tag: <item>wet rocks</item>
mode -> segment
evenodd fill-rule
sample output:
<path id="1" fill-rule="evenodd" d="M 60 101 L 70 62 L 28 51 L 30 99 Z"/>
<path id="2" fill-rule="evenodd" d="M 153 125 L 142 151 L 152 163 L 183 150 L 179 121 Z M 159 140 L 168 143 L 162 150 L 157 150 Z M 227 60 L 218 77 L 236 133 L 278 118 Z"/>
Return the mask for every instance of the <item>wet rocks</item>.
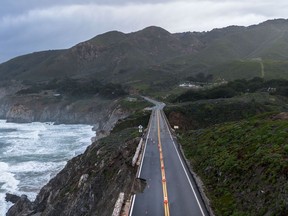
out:
<path id="1" fill-rule="evenodd" d="M 27 215 L 33 212 L 34 205 L 33 204 L 27 197 L 26 195 L 21 195 L 21 197 L 18 197 L 14 195 L 11 196 L 11 194 L 7 194 L 6 196 L 6 200 L 9 199 L 11 199 L 8 201 L 15 201 L 17 198 L 17 201 L 9 210 L 6 215 L 9 216 L 18 216 Z"/>
<path id="2" fill-rule="evenodd" d="M 14 205 L 20 198 L 20 197 L 16 195 L 8 193 L 6 193 L 5 201 L 6 200 L 8 202 L 12 202 Z"/>

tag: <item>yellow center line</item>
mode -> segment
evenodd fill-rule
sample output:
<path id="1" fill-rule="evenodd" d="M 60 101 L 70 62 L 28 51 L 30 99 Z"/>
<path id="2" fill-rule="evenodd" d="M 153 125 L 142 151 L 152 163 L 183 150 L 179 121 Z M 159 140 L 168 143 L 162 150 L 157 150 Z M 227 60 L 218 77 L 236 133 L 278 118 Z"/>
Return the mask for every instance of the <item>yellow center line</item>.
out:
<path id="1" fill-rule="evenodd" d="M 160 132 L 160 124 L 159 111 L 157 111 L 157 117 L 158 135 L 158 145 L 160 156 L 161 176 L 162 174 L 162 183 L 164 207 L 164 215 L 166 216 L 170 216 L 169 204 L 168 199 L 167 185 L 165 173 L 165 169 L 163 156 L 162 149 L 161 139 Z"/>

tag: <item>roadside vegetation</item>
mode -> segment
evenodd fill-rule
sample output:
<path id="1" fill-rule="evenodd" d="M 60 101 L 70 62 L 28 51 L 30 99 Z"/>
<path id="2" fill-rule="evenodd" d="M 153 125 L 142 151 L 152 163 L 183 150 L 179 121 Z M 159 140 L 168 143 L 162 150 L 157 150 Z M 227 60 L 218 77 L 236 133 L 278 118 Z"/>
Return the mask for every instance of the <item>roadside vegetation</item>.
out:
<path id="1" fill-rule="evenodd" d="M 113 128 L 112 132 L 117 132 L 125 129 L 126 128 L 134 127 L 138 132 L 138 125 L 142 125 L 144 129 L 148 127 L 149 119 L 150 119 L 151 111 L 150 109 L 145 109 L 153 106 L 155 106 L 141 97 L 135 96 L 127 97 L 121 100 L 119 104 L 120 104 L 121 108 L 133 114 L 130 115 L 126 118 L 118 121 L 114 128 Z"/>
<path id="2" fill-rule="evenodd" d="M 203 180 L 216 215 L 228 216 L 235 215 L 251 216 L 274 215 L 288 215 L 288 183 L 287 179 L 288 173 L 288 130 L 287 132 L 288 124 L 287 119 L 278 119 L 276 114 L 269 114 L 243 120 L 238 122 L 224 123 L 219 125 L 215 125 L 205 129 L 191 131 L 179 134 L 179 140 L 183 147 L 187 158 L 191 163 L 194 170 Z"/>
<path id="3" fill-rule="evenodd" d="M 261 78 L 255 78 L 250 80 L 238 80 L 232 81 L 227 84 L 210 89 L 186 92 L 170 99 L 171 104 L 165 108 L 170 124 L 180 126 L 176 132 L 186 157 L 191 164 L 194 170 L 201 178 L 204 183 L 207 195 L 211 201 L 215 215 L 228 216 L 256 216 L 271 215 L 284 216 L 288 215 L 288 145 L 288 121 L 288 97 L 288 80 L 265 80 Z"/>
<path id="4" fill-rule="evenodd" d="M 268 92 L 272 95 L 277 95 L 288 96 L 288 81 L 283 79 L 265 80 L 256 76 L 254 79 L 248 80 L 242 79 L 229 82 L 225 85 L 222 85 L 211 89 L 197 90 L 189 90 L 175 98 L 172 99 L 172 102 L 181 102 L 194 101 L 206 99 L 229 98 L 240 95 L 246 93 L 264 92 Z"/>

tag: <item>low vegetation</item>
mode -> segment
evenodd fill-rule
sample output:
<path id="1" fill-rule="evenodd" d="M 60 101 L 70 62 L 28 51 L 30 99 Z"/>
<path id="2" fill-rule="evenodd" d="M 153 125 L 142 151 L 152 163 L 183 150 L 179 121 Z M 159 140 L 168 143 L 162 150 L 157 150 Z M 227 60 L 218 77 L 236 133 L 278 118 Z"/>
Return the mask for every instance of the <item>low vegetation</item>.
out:
<path id="1" fill-rule="evenodd" d="M 229 98 L 240 95 L 245 93 L 264 92 L 268 92 L 273 95 L 277 95 L 288 96 L 288 81 L 282 79 L 266 80 L 256 77 L 250 80 L 245 80 L 245 79 L 228 82 L 228 84 L 219 86 L 211 89 L 197 90 L 189 90 L 179 96 L 174 98 L 172 102 L 181 102 L 194 101 L 206 99 Z"/>
<path id="2" fill-rule="evenodd" d="M 116 132 L 126 129 L 124 128 L 129 128 L 134 127 L 137 132 L 138 132 L 138 126 L 141 125 L 142 125 L 144 129 L 147 128 L 149 121 L 151 113 L 151 111 L 139 111 L 135 113 L 123 120 L 120 120 L 113 129 L 112 132 Z"/>
<path id="3" fill-rule="evenodd" d="M 206 194 L 210 199 L 215 215 L 228 216 L 251 216 L 274 215 L 284 216 L 288 215 L 288 185 L 287 181 L 288 177 L 288 133 L 287 92 L 288 80 L 265 80 L 261 78 L 255 78 L 250 80 L 236 80 L 215 88 L 198 91 L 188 91 L 171 100 L 175 104 L 168 106 L 165 110 L 171 125 L 178 125 L 180 129 L 177 132 L 178 139 L 182 146 L 186 157 L 190 162 L 194 170 L 203 180 L 206 190 Z"/>
<path id="4" fill-rule="evenodd" d="M 150 107 L 155 106 L 143 98 L 139 96 L 131 96 L 129 97 L 123 98 L 120 102 L 120 104 L 121 108 L 126 110 L 134 112 L 136 111 L 140 111 L 147 107 Z"/>
<path id="5" fill-rule="evenodd" d="M 127 93 L 122 86 L 123 85 L 111 83 L 103 84 L 96 79 L 88 80 L 84 80 L 67 78 L 60 80 L 55 79 L 46 83 L 23 83 L 29 86 L 25 89 L 21 90 L 16 94 L 22 95 L 20 94 L 36 94 L 46 90 L 53 90 L 59 94 L 63 94 L 67 96 L 78 97 L 87 97 L 98 94 L 103 97 L 110 99 L 113 99 L 122 96 L 126 95 Z"/>
<path id="6" fill-rule="evenodd" d="M 199 130 L 193 130 L 179 135 L 179 139 L 184 149 L 186 156 L 192 164 L 194 169 L 201 177 L 204 182 L 207 189 L 208 195 L 212 202 L 212 206 L 216 215 L 254 216 L 271 215 L 288 215 L 288 198 L 287 194 L 288 188 L 287 178 L 288 174 L 288 134 L 287 132 L 288 124 L 287 120 L 277 119 L 274 115 L 270 114 L 256 117 L 237 122 L 226 123 Z"/>

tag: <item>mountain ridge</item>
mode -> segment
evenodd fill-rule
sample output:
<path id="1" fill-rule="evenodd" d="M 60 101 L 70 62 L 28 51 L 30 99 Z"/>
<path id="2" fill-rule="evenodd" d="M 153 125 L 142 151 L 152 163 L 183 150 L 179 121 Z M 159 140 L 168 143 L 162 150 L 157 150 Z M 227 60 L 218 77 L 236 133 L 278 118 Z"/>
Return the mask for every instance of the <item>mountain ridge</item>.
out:
<path id="1" fill-rule="evenodd" d="M 37 52 L 14 58 L 4 63 L 0 64 L 0 75 L 3 80 L 15 79 L 20 80 L 42 81 L 54 79 L 54 78 L 61 79 L 65 77 L 80 78 L 86 77 L 96 77 L 102 82 L 129 83 L 135 80 L 141 80 L 142 76 L 146 77 L 154 74 L 158 71 L 165 80 L 172 76 L 177 80 L 184 79 L 187 75 L 200 72 L 207 73 L 214 73 L 213 68 L 221 64 L 236 60 L 249 61 L 255 58 L 260 58 L 264 60 L 274 60 L 286 62 L 288 58 L 288 20 L 284 19 L 277 19 L 263 22 L 257 25 L 252 25 L 247 27 L 239 26 L 230 26 L 223 28 L 217 28 L 207 32 L 195 32 L 171 33 L 160 27 L 151 26 L 138 31 L 126 34 L 118 31 L 112 31 L 101 34 L 86 41 L 77 44 L 68 49 Z M 150 80 L 148 78 L 145 82 L 153 82 L 156 78 L 152 76 Z M 288 77 L 288 72 L 284 70 L 283 77 Z"/>
<path id="2" fill-rule="evenodd" d="M 165 110 L 171 125 L 179 125 L 178 133 L 187 128 L 187 134 L 178 136 L 188 159 L 197 146 L 199 152 L 207 152 L 207 157 L 199 159 L 198 169 L 202 179 L 209 179 L 204 184 L 216 201 L 212 202 L 213 210 L 221 215 L 245 215 L 251 213 L 262 215 L 287 215 L 287 201 L 282 189 L 287 171 L 287 133 L 283 133 L 283 129 L 287 128 L 287 122 L 276 121 L 281 126 L 275 134 L 275 119 L 278 115 L 267 114 L 255 117 L 259 113 L 287 111 L 286 81 L 272 81 L 267 86 L 263 84 L 264 79 L 255 78 L 249 81 L 243 79 L 261 75 L 265 78 L 284 77 L 287 72 L 286 46 L 287 20 L 283 20 L 247 27 L 237 27 L 233 26 L 208 32 L 194 32 L 172 34 L 161 28 L 152 26 L 137 32 L 126 34 L 115 31 L 108 32 L 76 45 L 69 49 L 36 53 L 20 57 L 0 66 L 0 76 L 10 71 L 6 79 L 15 79 L 19 90 L 5 96 L 0 101 L 3 106 L 3 117 L 7 116 L 7 110 L 12 118 L 25 117 L 35 109 L 37 115 L 49 120 L 53 114 L 62 114 L 54 117 L 64 116 L 62 120 L 74 121 L 86 119 L 91 123 L 98 123 L 95 127 L 98 139 L 111 131 L 109 136 L 92 144 L 85 153 L 69 161 L 66 167 L 41 190 L 35 201 L 31 202 L 24 197 L 18 199 L 17 203 L 9 210 L 8 215 L 30 214 L 35 215 L 50 215 L 93 214 L 110 215 L 119 193 L 124 191 L 128 200 L 129 194 L 134 192 L 134 181 L 136 170 L 130 163 L 140 137 L 137 126 L 142 125 L 147 126 L 150 113 L 142 113 L 143 108 L 138 98 L 130 95 L 124 98 L 125 94 L 114 94 L 118 87 L 122 90 L 121 85 L 108 85 L 112 82 L 136 88 L 153 87 L 153 91 L 158 93 L 165 88 L 175 85 L 189 76 L 205 73 L 207 79 L 211 75 L 229 80 L 241 79 L 232 84 L 213 89 L 200 96 L 207 99 L 183 104 L 174 104 Z M 264 154 L 260 166 L 256 166 L 254 149 L 248 152 L 251 156 L 247 159 L 243 152 L 250 149 L 250 145 L 246 148 L 245 133 L 250 135 L 251 147 L 259 147 L 257 155 Z M 90 89 L 85 87 L 98 87 L 108 82 L 104 93 L 110 93 L 114 101 L 102 98 L 100 89 Z M 281 168 L 278 161 L 282 163 L 283 176 L 280 185 L 275 184 L 279 193 L 270 185 L 277 181 Z M 111 130 L 119 118 L 123 118 L 134 110 L 139 109 L 133 118 L 124 119 Z M 281 194 L 281 205 L 275 207 L 272 194 Z M 216 158 L 209 162 L 209 150 Z M 237 182 L 241 178 L 245 172 L 247 181 Z M 275 92 L 264 92 L 269 85 Z M 263 165 L 269 169 L 262 175 Z M 236 182 L 229 174 L 235 172 Z M 179 101 L 194 95 L 188 94 Z M 239 123 L 233 120 L 246 119 Z M 275 147 L 275 152 L 271 151 L 271 145 Z M 246 162 L 253 158 L 251 165 Z M 273 176 L 269 167 L 275 171 Z M 265 142 L 267 151 L 262 147 Z M 269 32 L 274 28 L 277 32 Z M 36 119 L 30 114 L 32 121 Z M 243 160 L 239 167 L 239 159 Z M 7 106 L 2 102 L 7 100 Z M 211 149 L 210 143 L 215 144 Z M 251 204 L 251 197 L 255 198 Z M 259 167 L 262 171 L 257 173 Z"/>

